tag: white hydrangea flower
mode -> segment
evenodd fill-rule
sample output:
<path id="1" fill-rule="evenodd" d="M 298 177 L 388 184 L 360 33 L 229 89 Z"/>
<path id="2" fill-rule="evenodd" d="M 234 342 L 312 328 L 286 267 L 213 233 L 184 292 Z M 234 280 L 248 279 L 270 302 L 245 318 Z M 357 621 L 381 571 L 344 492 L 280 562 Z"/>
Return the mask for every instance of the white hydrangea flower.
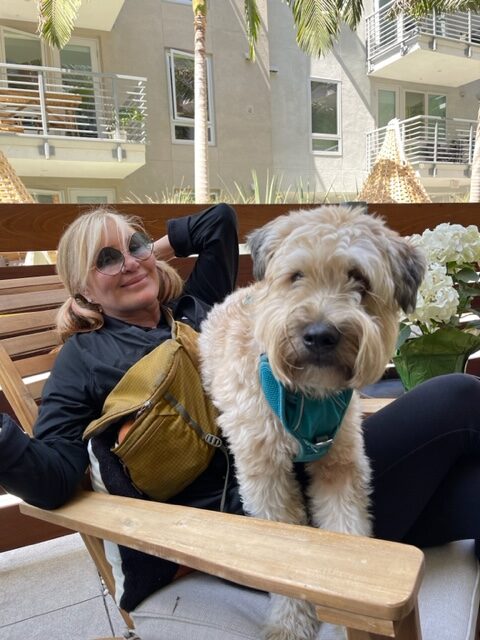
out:
<path id="1" fill-rule="evenodd" d="M 437 263 L 430 263 L 428 267 L 426 275 L 419 289 L 417 297 L 417 305 L 415 311 L 407 316 L 408 320 L 413 323 L 419 322 L 433 329 L 433 322 L 448 323 L 455 315 L 457 311 L 459 300 L 458 294 L 454 286 L 453 279 L 447 273 L 445 265 Z"/>
<path id="2" fill-rule="evenodd" d="M 421 243 L 416 238 L 415 241 L 423 247 L 429 262 L 450 263 L 462 264 L 480 261 L 480 231 L 474 224 L 467 227 L 458 224 L 442 223 L 432 230 L 428 229 L 424 231 L 421 237 Z"/>

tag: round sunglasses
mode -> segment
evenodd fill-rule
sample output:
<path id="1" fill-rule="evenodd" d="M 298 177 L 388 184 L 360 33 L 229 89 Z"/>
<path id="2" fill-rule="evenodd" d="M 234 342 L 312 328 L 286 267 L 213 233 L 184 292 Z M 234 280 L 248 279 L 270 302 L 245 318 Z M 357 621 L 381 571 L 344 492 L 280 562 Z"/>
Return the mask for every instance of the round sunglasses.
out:
<path id="1" fill-rule="evenodd" d="M 119 274 L 123 269 L 125 262 L 125 255 L 117 248 L 107 246 L 102 248 L 98 253 L 95 264 L 95 269 L 101 273 L 106 275 L 113 276 Z M 134 258 L 141 261 L 147 260 L 153 254 L 153 241 L 144 232 L 136 231 L 129 239 L 127 249 L 129 254 Z"/>

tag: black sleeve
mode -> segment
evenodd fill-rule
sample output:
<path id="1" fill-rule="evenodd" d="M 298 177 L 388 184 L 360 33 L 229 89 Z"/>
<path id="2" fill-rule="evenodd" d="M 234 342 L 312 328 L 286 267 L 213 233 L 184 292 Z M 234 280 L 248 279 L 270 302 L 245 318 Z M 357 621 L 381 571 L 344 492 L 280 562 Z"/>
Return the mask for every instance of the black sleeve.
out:
<path id="1" fill-rule="evenodd" d="M 238 270 L 238 245 L 237 222 L 235 210 L 227 204 L 218 204 L 197 214 L 185 217 L 173 219 L 168 222 L 168 237 L 177 257 L 184 257 L 194 254 L 199 254 L 194 267 L 185 285 L 185 293 L 198 297 L 209 305 L 219 302 L 234 289 Z"/>
<path id="2" fill-rule="evenodd" d="M 45 386 L 44 397 L 35 426 L 35 438 L 30 438 L 6 415 L 2 415 L 2 429 L 0 435 L 0 484 L 9 492 L 20 497 L 26 501 L 42 508 L 55 508 L 68 500 L 81 481 L 89 462 L 87 448 L 82 439 L 83 430 L 94 416 L 94 408 L 91 401 L 91 394 L 85 392 L 88 377 L 82 370 L 82 365 L 76 350 L 71 348 L 67 341 L 58 356 L 51 375 Z"/>

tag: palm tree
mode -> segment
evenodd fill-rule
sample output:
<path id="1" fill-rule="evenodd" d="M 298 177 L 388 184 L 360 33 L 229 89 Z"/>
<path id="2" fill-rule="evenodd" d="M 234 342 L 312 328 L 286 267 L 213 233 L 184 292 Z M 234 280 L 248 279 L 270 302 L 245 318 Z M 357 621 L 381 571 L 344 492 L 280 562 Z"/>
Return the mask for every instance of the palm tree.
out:
<path id="1" fill-rule="evenodd" d="M 208 166 L 208 108 L 206 62 L 206 35 L 207 13 L 206 0 L 192 0 L 192 5 L 194 16 L 194 142 L 194 176 L 195 180 L 194 191 L 196 203 L 206 203 L 210 201 Z"/>

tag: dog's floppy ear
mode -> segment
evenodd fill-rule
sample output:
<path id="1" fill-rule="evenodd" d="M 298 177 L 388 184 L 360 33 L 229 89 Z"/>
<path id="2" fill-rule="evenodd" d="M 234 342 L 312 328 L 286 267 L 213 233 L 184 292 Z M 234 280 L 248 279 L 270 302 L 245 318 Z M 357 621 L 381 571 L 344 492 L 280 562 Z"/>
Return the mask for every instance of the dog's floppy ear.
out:
<path id="1" fill-rule="evenodd" d="M 264 276 L 269 257 L 271 254 L 271 249 L 269 250 L 268 236 L 270 236 L 268 226 L 256 230 L 250 233 L 246 238 L 248 246 L 250 250 L 253 266 L 253 275 L 256 280 L 261 280 Z"/>
<path id="2" fill-rule="evenodd" d="M 394 282 L 394 294 L 395 298 L 402 310 L 406 313 L 410 313 L 415 309 L 418 289 L 425 275 L 426 267 L 426 260 L 422 251 L 411 244 L 406 239 L 399 237 L 394 237 L 390 239 L 389 256 Z"/>
<path id="3" fill-rule="evenodd" d="M 276 251 L 290 231 L 293 225 L 294 218 L 290 215 L 281 215 L 260 228 L 251 232 L 246 238 L 247 246 L 249 247 L 253 264 L 253 275 L 256 281 L 264 278 L 268 263 Z"/>

